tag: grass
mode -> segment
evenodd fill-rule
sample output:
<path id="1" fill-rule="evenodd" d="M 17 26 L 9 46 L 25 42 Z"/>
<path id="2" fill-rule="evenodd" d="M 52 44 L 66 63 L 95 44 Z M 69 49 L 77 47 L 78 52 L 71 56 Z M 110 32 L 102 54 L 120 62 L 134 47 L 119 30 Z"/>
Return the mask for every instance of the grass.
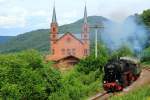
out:
<path id="1" fill-rule="evenodd" d="M 150 84 L 148 85 L 147 85 L 143 87 L 141 87 L 131 92 L 129 92 L 129 93 L 122 96 L 115 96 L 110 99 L 111 100 L 150 100 Z"/>

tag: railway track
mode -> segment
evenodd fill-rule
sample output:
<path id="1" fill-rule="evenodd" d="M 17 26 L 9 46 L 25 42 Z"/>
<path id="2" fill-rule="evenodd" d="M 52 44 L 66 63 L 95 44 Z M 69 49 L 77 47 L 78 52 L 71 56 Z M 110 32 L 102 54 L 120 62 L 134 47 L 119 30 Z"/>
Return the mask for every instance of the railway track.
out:
<path id="1" fill-rule="evenodd" d="M 93 97 L 88 100 L 107 100 L 112 96 L 116 94 L 114 93 L 109 93 L 105 91 L 101 93 L 100 93 Z"/>
<path id="2" fill-rule="evenodd" d="M 150 71 L 150 68 L 146 67 L 145 67 L 142 69 Z"/>
<path id="3" fill-rule="evenodd" d="M 109 98 L 117 94 L 118 93 L 108 93 L 105 91 L 103 92 L 102 92 L 89 99 L 90 100 L 109 100 Z M 150 68 L 146 67 L 143 68 L 143 73 L 148 72 L 146 71 L 150 71 Z M 136 86 L 137 86 L 137 85 L 136 84 Z"/>

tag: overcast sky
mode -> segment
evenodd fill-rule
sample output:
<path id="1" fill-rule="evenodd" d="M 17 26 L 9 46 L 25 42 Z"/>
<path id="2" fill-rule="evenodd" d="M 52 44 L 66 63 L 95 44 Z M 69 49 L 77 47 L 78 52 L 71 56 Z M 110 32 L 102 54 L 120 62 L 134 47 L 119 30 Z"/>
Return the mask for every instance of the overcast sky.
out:
<path id="1" fill-rule="evenodd" d="M 16 35 L 19 34 L 33 30 L 45 28 L 49 28 L 51 20 L 52 14 L 52 10 L 54 2 L 54 0 L 0 0 L 0 36 Z M 99 16 L 103 16 L 108 18 L 114 21 L 118 21 L 119 22 L 126 18 L 128 16 L 137 13 L 142 13 L 142 11 L 150 8 L 150 0 L 59 0 L 55 0 L 56 10 L 57 17 L 59 25 L 67 24 L 75 21 L 83 17 L 84 6 L 86 1 L 87 3 L 88 16 L 96 15 Z"/>

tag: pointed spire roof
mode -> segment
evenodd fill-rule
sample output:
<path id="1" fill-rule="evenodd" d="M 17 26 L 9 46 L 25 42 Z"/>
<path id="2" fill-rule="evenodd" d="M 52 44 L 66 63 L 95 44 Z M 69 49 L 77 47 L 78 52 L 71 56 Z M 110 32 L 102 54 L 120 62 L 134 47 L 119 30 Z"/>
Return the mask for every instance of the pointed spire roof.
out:
<path id="1" fill-rule="evenodd" d="M 57 23 L 56 13 L 55 8 L 55 3 L 53 9 L 53 10 L 52 23 Z"/>
<path id="2" fill-rule="evenodd" d="M 85 4 L 84 15 L 84 23 L 87 23 L 87 9 Z"/>

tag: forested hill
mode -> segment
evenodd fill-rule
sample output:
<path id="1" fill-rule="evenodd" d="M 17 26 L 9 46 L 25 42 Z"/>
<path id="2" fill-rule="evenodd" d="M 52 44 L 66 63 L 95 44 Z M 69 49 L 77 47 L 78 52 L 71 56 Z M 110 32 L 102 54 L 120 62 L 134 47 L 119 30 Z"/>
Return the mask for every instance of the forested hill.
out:
<path id="1" fill-rule="evenodd" d="M 29 32 L 16 36 L 12 38 L 6 43 L 0 45 L 0 52 L 2 53 L 15 52 L 28 49 L 35 49 L 43 52 L 47 52 L 49 49 L 49 29 L 41 29 L 37 30 Z M 65 25 L 59 27 L 59 33 L 72 32 L 75 34 L 76 33 L 81 33 L 82 26 L 83 20 L 84 19 L 81 19 L 73 23 Z M 90 16 L 89 18 L 88 16 L 88 21 L 90 25 L 91 26 L 96 24 L 103 25 L 105 23 L 109 24 L 113 24 L 113 22 L 103 17 L 99 16 Z M 94 38 L 93 29 L 91 29 L 90 35 L 91 41 Z"/>
<path id="2" fill-rule="evenodd" d="M 0 36 L 0 44 L 1 44 L 5 43 L 13 37 L 14 36 Z"/>

